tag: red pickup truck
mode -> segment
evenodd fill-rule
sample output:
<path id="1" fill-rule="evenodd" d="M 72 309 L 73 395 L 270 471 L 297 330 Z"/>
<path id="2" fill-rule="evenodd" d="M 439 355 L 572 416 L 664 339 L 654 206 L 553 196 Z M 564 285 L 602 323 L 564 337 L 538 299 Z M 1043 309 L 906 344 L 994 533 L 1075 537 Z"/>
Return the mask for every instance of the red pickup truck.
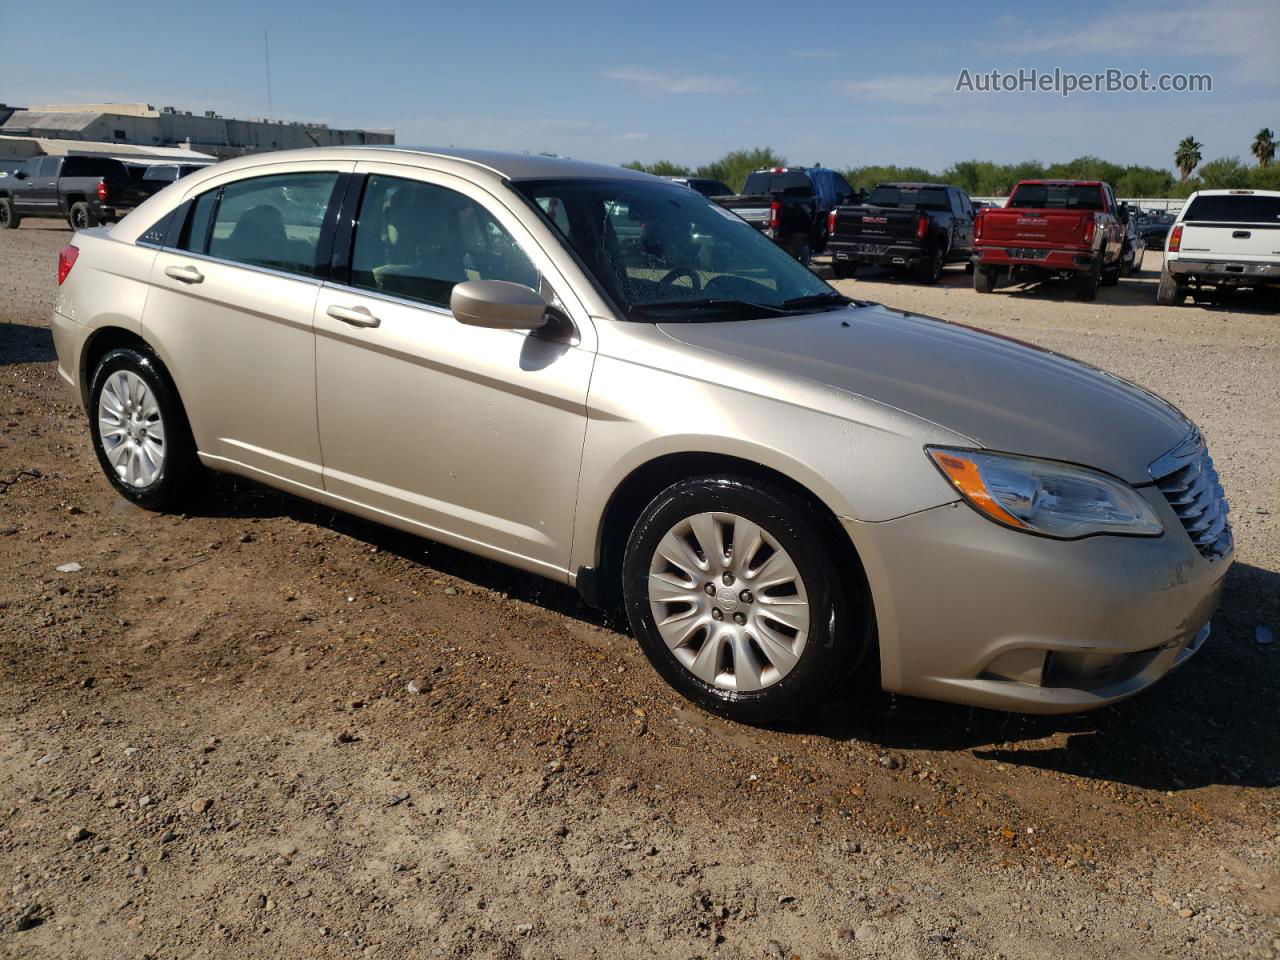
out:
<path id="1" fill-rule="evenodd" d="M 1073 276 L 1077 295 L 1082 300 L 1094 300 L 1099 284 L 1114 285 L 1120 277 L 1127 208 L 1117 203 L 1110 185 L 1098 181 L 1030 180 L 1020 182 L 1003 208 L 983 208 L 975 221 L 975 254 L 974 289 L 980 293 L 990 293 L 1004 275 L 1015 282 L 1039 282 L 1055 276 Z"/>

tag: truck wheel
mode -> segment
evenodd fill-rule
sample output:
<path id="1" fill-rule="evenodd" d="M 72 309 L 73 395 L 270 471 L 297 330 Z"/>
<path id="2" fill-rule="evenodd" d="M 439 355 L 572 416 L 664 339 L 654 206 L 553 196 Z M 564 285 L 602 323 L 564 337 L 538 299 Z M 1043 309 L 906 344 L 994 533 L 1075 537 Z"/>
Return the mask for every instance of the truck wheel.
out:
<path id="1" fill-rule="evenodd" d="M 939 246 L 930 257 L 921 261 L 917 266 L 917 275 L 920 282 L 927 284 L 936 284 L 941 277 L 945 263 L 946 251 Z"/>
<path id="2" fill-rule="evenodd" d="M 1075 278 L 1077 299 L 1086 302 L 1090 302 L 1096 299 L 1098 287 L 1102 278 L 1100 259 L 1088 270 L 1077 273 Z"/>
<path id="3" fill-rule="evenodd" d="M 966 274 L 972 275 L 975 270 L 975 264 L 972 258 L 965 261 L 965 270 Z"/>
<path id="4" fill-rule="evenodd" d="M 995 289 L 997 275 L 995 270 L 989 267 L 975 266 L 973 274 L 973 281 L 974 289 L 977 293 L 984 294 L 989 294 Z"/>
<path id="5" fill-rule="evenodd" d="M 98 221 L 86 201 L 77 201 L 71 206 L 68 218 L 69 224 L 73 230 L 81 230 L 90 228 L 98 225 Z"/>
<path id="6" fill-rule="evenodd" d="M 804 233 L 797 233 L 792 235 L 789 247 L 790 253 L 800 262 L 807 265 L 811 259 L 811 249 L 809 238 Z"/>
<path id="7" fill-rule="evenodd" d="M 0 198 L 0 229 L 15 229 L 20 225 L 21 217 L 14 211 L 11 200 L 7 198 Z"/>
<path id="8" fill-rule="evenodd" d="M 1183 304 L 1187 292 L 1186 287 L 1178 283 L 1171 273 L 1166 270 L 1162 272 L 1157 289 L 1156 300 L 1157 304 L 1165 306 L 1175 306 Z"/>
<path id="9" fill-rule="evenodd" d="M 857 263 L 848 261 L 832 261 L 832 269 L 834 277 L 838 279 L 851 279 L 856 275 L 857 267 Z"/>

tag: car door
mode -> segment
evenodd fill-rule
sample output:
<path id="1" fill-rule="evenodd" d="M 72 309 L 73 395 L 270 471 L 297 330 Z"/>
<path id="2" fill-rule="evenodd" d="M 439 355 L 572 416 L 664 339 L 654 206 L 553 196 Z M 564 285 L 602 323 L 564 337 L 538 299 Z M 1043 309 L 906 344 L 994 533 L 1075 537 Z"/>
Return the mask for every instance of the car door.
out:
<path id="1" fill-rule="evenodd" d="M 955 224 L 952 251 L 952 260 L 968 260 L 972 253 L 974 230 L 974 212 L 967 194 L 959 189 L 948 190 L 951 197 L 951 205 Z"/>
<path id="2" fill-rule="evenodd" d="M 59 205 L 59 174 L 65 158 L 47 156 L 42 158 L 35 180 L 32 195 L 32 200 L 42 212 L 51 212 L 57 209 Z"/>
<path id="3" fill-rule="evenodd" d="M 151 342 L 163 346 L 162 358 L 177 382 L 200 453 L 224 469 L 319 489 L 322 485 L 315 401 L 315 345 L 311 317 L 320 283 L 320 264 L 328 264 L 333 222 L 331 214 L 354 163 L 312 161 L 255 168 L 251 177 L 242 172 L 201 184 L 180 210 L 176 240 L 156 254 L 142 322 Z"/>
<path id="4" fill-rule="evenodd" d="M 37 215 L 43 211 L 37 200 L 37 192 L 40 166 L 45 157 L 35 157 L 28 160 L 10 176 L 11 203 L 15 212 L 20 215 Z"/>
<path id="5" fill-rule="evenodd" d="M 364 162 L 356 170 L 366 175 L 345 258 L 338 239 L 341 274 L 325 283 L 315 306 L 317 402 L 326 492 L 365 507 L 381 519 L 550 576 L 562 576 L 568 568 L 578 473 L 586 426 L 585 401 L 594 358 L 594 328 L 561 274 L 508 205 L 476 184 L 454 176 L 390 163 Z M 467 279 L 503 280 L 533 286 L 565 319 L 555 333 L 498 330 L 462 325 L 447 307 L 453 285 Z"/>

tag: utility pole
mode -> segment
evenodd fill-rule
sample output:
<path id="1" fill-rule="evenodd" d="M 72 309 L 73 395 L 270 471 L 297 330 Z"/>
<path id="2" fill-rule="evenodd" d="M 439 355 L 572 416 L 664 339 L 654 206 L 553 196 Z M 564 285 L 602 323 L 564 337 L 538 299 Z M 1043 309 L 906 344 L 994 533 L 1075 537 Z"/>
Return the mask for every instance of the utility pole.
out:
<path id="1" fill-rule="evenodd" d="M 264 52 L 266 76 L 266 86 L 268 105 L 267 116 L 269 120 L 274 114 L 272 99 L 269 47 L 269 34 L 268 30 L 264 29 Z"/>

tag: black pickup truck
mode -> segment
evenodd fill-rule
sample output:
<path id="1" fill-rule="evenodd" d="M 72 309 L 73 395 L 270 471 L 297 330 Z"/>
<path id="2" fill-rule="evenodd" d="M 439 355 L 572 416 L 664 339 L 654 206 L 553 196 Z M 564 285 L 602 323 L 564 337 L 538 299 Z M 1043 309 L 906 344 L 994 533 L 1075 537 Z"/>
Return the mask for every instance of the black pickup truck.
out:
<path id="1" fill-rule="evenodd" d="M 132 177 L 123 161 L 104 157 L 78 156 L 42 156 L 29 159 L 17 171 L 0 176 L 0 228 L 16 228 L 25 217 L 66 219 L 73 229 L 82 229 L 119 219 L 165 186 L 165 182 Z"/>
<path id="2" fill-rule="evenodd" d="M 877 265 L 896 270 L 913 270 L 924 283 L 937 282 L 946 263 L 964 262 L 972 269 L 974 210 L 968 195 L 960 188 L 939 184 L 917 183 L 890 183 L 877 186 L 864 204 L 840 207 L 830 213 L 828 229 L 833 271 L 837 278 L 853 277 L 859 264 Z"/>
<path id="3" fill-rule="evenodd" d="M 754 172 L 747 177 L 741 194 L 713 197 L 714 201 L 751 223 L 802 262 L 807 262 L 812 254 L 822 252 L 826 245 L 828 215 L 836 206 L 853 202 L 858 195 L 839 172 L 821 167 L 774 167 Z"/>

